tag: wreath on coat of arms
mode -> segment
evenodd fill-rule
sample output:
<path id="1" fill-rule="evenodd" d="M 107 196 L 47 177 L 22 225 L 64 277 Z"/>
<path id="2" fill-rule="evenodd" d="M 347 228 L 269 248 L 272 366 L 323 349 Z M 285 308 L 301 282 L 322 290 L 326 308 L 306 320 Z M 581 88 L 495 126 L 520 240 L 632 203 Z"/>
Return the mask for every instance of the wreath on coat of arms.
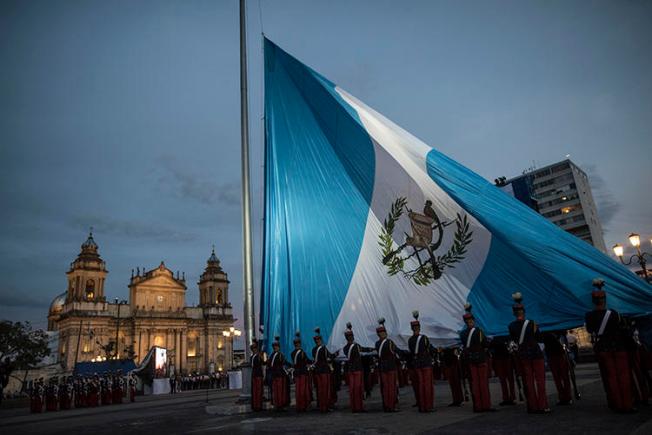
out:
<path id="1" fill-rule="evenodd" d="M 466 214 L 462 215 L 458 213 L 454 221 L 441 221 L 432 206 L 432 201 L 426 200 L 422 215 L 407 208 L 407 198 L 399 197 L 393 203 L 387 217 L 383 223 L 383 228 L 378 241 L 383 256 L 382 262 L 386 267 L 389 275 L 395 275 L 401 273 L 406 278 L 421 286 L 425 286 L 440 278 L 446 268 L 454 268 L 456 263 L 461 262 L 465 257 L 468 245 L 472 242 L 472 232 Z M 400 219 L 405 211 L 410 219 L 412 235 L 405 233 L 405 242 L 394 249 L 394 232 L 396 224 Z M 456 227 L 453 244 L 444 255 L 436 255 L 443 241 L 444 229 L 454 223 Z M 418 266 L 411 270 L 405 270 L 406 262 L 413 257 L 417 258 Z M 411 248 L 413 252 L 406 256 L 399 255 L 405 250 Z M 437 237 L 432 237 L 435 232 Z"/>

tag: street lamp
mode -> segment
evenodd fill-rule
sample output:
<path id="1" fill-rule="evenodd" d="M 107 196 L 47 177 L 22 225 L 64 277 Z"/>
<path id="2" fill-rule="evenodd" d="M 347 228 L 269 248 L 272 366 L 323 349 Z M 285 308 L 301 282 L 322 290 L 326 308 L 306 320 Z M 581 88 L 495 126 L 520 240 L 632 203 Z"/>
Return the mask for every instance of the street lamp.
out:
<path id="1" fill-rule="evenodd" d="M 222 331 L 222 335 L 226 338 L 229 339 L 230 337 L 231 349 L 231 369 L 233 369 L 234 357 L 234 352 L 233 347 L 234 337 L 238 337 L 242 335 L 242 331 L 238 330 L 233 327 L 230 327 L 229 330 Z"/>
<path id="2" fill-rule="evenodd" d="M 649 278 L 648 271 L 646 267 L 646 256 L 652 255 L 646 252 L 642 252 L 640 248 L 641 243 L 640 239 L 640 235 L 636 233 L 631 233 L 628 237 L 631 245 L 636 248 L 637 252 L 630 257 L 628 261 L 623 260 L 624 253 L 624 249 L 622 245 L 618 244 L 613 246 L 613 252 L 620 260 L 624 265 L 630 265 L 635 257 L 638 263 L 641 267 L 646 282 L 649 282 Z M 652 239 L 650 241 L 652 244 Z"/>

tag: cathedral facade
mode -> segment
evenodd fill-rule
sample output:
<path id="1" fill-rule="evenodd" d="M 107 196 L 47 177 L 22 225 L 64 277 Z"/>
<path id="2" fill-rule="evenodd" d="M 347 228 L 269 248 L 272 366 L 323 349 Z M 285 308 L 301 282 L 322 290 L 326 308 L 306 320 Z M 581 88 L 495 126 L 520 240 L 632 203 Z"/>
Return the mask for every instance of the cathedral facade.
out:
<path id="1" fill-rule="evenodd" d="M 223 335 L 223 331 L 230 331 L 235 323 L 229 298 L 228 278 L 213 250 L 198 283 L 200 302 L 196 307 L 186 306 L 185 297 L 187 289 L 185 275 L 174 274 L 162 261 L 155 269 L 132 272 L 129 284 L 129 301 L 109 300 L 104 291 L 108 271 L 91 233 L 81 247 L 81 251 L 66 273 L 68 282 L 67 291 L 57 296 L 51 304 L 48 317 L 48 329 L 59 332 L 58 357 L 65 370 L 72 370 L 76 362 L 101 360 L 105 358 L 133 358 L 138 365 L 154 345 L 167 349 L 168 365 L 173 372 L 182 373 L 219 371 L 231 369 L 232 341 Z"/>

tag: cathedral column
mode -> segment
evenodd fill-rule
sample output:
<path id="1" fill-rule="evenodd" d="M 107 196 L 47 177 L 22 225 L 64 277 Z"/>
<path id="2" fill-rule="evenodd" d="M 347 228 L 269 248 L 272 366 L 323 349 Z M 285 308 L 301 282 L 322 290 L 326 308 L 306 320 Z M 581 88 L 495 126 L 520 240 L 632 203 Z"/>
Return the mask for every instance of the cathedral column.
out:
<path id="1" fill-rule="evenodd" d="M 175 345 L 175 365 L 177 372 L 179 371 L 180 367 L 181 356 L 180 341 L 180 333 L 178 329 L 174 329 Z"/>
<path id="2" fill-rule="evenodd" d="M 183 329 L 180 334 L 181 346 L 181 354 L 180 367 L 184 370 L 188 369 L 187 368 L 187 332 Z"/>

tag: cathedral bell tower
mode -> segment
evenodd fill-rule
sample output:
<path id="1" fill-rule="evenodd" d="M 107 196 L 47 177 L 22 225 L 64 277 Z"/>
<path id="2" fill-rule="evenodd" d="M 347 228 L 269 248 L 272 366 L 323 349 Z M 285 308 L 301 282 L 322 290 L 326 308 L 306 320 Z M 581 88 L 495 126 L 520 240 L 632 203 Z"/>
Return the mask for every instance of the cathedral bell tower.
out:
<path id="1" fill-rule="evenodd" d="M 221 268 L 219 259 L 216 257 L 213 246 L 212 254 L 207 261 L 207 265 L 198 282 L 200 297 L 200 301 L 199 305 L 202 307 L 221 306 L 230 305 L 228 301 L 228 287 L 229 281 L 226 274 Z"/>
<path id="2" fill-rule="evenodd" d="M 68 280 L 68 288 L 66 298 L 67 302 L 73 301 L 78 302 L 82 301 L 99 302 L 105 300 L 104 291 L 104 285 L 107 272 L 105 263 L 100 257 L 98 251 L 98 246 L 94 240 L 91 229 L 88 238 L 81 246 L 81 251 L 74 262 L 71 263 L 70 270 L 66 273 Z"/>

